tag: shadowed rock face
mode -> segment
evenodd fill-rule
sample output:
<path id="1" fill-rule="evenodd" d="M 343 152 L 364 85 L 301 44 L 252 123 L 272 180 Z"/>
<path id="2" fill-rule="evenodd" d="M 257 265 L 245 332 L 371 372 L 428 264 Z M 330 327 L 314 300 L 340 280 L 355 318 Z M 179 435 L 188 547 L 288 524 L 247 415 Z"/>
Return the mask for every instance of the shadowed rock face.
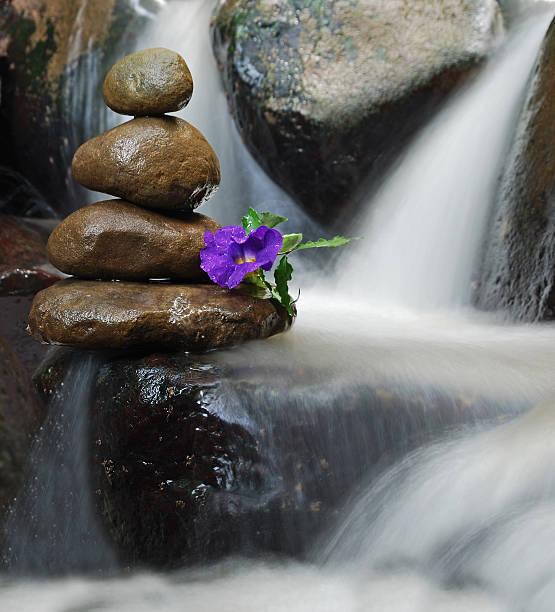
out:
<path id="1" fill-rule="evenodd" d="M 346 500 L 365 484 L 371 470 L 455 424 L 495 415 L 498 409 L 477 398 L 453 397 L 434 389 L 412 388 L 402 394 L 364 380 L 357 384 L 343 384 L 333 371 L 317 372 L 305 367 L 267 368 L 245 362 L 245 349 L 239 366 L 234 365 L 234 350 L 194 356 L 183 353 L 124 356 L 104 355 L 95 382 L 90 410 L 91 489 L 96 492 L 97 508 L 123 562 L 166 567 L 217 559 L 225 555 L 271 552 L 303 557 L 321 531 L 330 528 Z M 54 398 L 75 351 L 64 349 L 56 351 L 39 372 L 35 380 L 45 397 Z"/>
<path id="2" fill-rule="evenodd" d="M 509 310 L 515 318 L 528 321 L 555 318 L 555 156 L 553 152 L 555 143 L 555 21 L 553 21 L 544 40 L 540 56 L 534 70 L 527 98 L 500 186 L 497 208 L 480 284 L 477 302 L 481 308 Z"/>
<path id="3" fill-rule="evenodd" d="M 192 281 L 207 281 L 208 277 L 200 268 L 200 252 L 204 246 L 204 231 L 215 231 L 221 227 L 215 220 L 200 214 L 192 213 L 182 218 L 173 218 L 150 211 L 121 200 L 109 200 L 90 205 L 80 209 L 68 217 L 54 230 L 48 242 L 47 248 L 50 261 L 64 272 L 81 278 L 98 279 L 146 280 L 152 278 L 168 278 Z"/>
<path id="4" fill-rule="evenodd" d="M 29 316 L 29 331 L 38 341 L 95 349 L 122 349 L 146 347 L 200 351 L 237 344 L 249 340 L 267 337 L 288 329 L 293 321 L 284 308 L 270 300 L 252 296 L 248 286 L 243 286 L 231 291 L 215 285 L 183 285 L 156 283 L 108 282 L 68 279 L 57 283 L 36 295 Z"/>
<path id="5" fill-rule="evenodd" d="M 142 116 L 162 114 L 181 110 L 189 101 L 193 92 L 193 80 L 187 65 L 183 58 L 175 52 L 161 48 L 155 48 L 138 52 L 127 56 L 114 65 L 107 75 L 103 85 L 103 95 L 105 103 L 114 111 L 124 115 Z"/>
<path id="6" fill-rule="evenodd" d="M 499 8 L 495 0 L 416 0 L 409 3 L 398 0 L 321 0 L 309 3 L 298 0 L 229 0 L 223 3 L 213 26 L 214 48 L 220 64 L 233 115 L 248 147 L 268 173 L 312 214 L 329 223 L 335 221 L 370 171 L 377 178 L 391 157 L 396 156 L 406 140 L 424 122 L 452 88 L 491 48 L 502 27 Z"/>
<path id="7" fill-rule="evenodd" d="M 158 209 L 191 210 L 200 205 L 214 193 L 220 183 L 220 170 L 218 158 L 212 148 L 200 132 L 184 120 L 174 117 L 141 117 L 127 122 L 93 138 L 79 147 L 74 156 L 72 166 L 75 179 L 85 187 L 119 197 L 148 208 Z"/>
<path id="8" fill-rule="evenodd" d="M 0 296 L 33 294 L 59 280 L 63 275 L 48 262 L 45 247 L 52 223 L 47 221 L 34 221 L 12 216 L 0 214 Z"/>
<path id="9" fill-rule="evenodd" d="M 0 335 L 0 545 L 3 538 L 2 527 L 6 511 L 9 504 L 15 496 L 22 481 L 33 435 L 37 430 L 44 416 L 44 409 L 37 395 L 27 372 L 4 338 Z"/>
<path id="10" fill-rule="evenodd" d="M 39 190 L 53 208 L 62 214 L 73 211 L 83 192 L 72 180 L 70 166 L 73 153 L 79 144 L 105 128 L 106 117 L 98 111 L 102 104 L 101 83 L 114 59 L 120 59 L 120 49 L 129 49 L 134 43 L 134 37 L 148 19 L 137 14 L 127 0 L 4 0 L 0 4 L 0 74 L 2 86 L 0 105 L 0 161 L 18 170 Z"/>

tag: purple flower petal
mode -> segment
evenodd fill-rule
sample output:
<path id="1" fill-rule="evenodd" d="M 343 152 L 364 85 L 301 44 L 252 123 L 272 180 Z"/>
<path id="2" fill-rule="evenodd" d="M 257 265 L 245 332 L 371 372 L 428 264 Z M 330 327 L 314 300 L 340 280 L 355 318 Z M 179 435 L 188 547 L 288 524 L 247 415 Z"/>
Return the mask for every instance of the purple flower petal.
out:
<path id="1" fill-rule="evenodd" d="M 205 236 L 205 248 L 200 251 L 201 267 L 217 285 L 233 288 L 240 284 L 246 275 L 261 267 L 265 270 L 270 270 L 282 246 L 283 238 L 279 231 L 262 226 L 254 230 L 247 236 L 245 230 L 239 226 L 226 226 L 213 233 L 206 231 Z"/>

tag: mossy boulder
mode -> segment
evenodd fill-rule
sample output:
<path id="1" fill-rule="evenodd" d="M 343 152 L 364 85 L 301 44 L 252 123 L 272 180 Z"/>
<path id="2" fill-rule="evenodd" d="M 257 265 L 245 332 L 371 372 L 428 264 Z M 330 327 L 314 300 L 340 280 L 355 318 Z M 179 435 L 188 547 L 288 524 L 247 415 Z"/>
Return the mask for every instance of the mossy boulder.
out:
<path id="1" fill-rule="evenodd" d="M 509 311 L 514 318 L 525 321 L 546 320 L 555 319 L 555 68 L 555 20 L 553 20 L 545 37 L 540 55 L 535 66 L 527 97 L 515 135 L 511 151 L 503 175 L 498 194 L 497 207 L 479 287 L 477 300 L 479 307 Z"/>
<path id="2" fill-rule="evenodd" d="M 102 81 L 111 64 L 123 54 L 120 50 L 132 46 L 134 33 L 145 23 L 145 17 L 138 16 L 128 0 L 97 0 L 90 2 L 83 0 L 13 0 L 0 3 L 0 77 L 2 84 L 0 111 L 0 161 L 19 171 L 34 184 L 54 208 L 63 213 L 73 211 L 79 189 L 71 177 L 71 158 L 77 145 L 106 127 L 102 98 Z"/>
<path id="3" fill-rule="evenodd" d="M 327 222 L 333 222 L 355 194 L 368 173 L 379 176 L 404 143 L 424 122 L 452 88 L 491 50 L 504 26 L 496 0 L 416 0 L 409 2 L 386 0 L 229 0 L 222 4 L 213 24 L 213 41 L 233 115 L 248 147 L 267 172 L 312 214 Z"/>

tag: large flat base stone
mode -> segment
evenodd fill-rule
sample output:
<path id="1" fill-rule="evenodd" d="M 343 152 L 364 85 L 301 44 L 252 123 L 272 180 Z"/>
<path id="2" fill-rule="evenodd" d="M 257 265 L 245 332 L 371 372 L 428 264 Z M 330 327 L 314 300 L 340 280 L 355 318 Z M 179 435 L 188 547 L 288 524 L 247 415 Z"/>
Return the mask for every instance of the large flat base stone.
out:
<path id="1" fill-rule="evenodd" d="M 248 287 L 239 287 L 231 291 L 214 285 L 86 281 L 68 278 L 36 294 L 29 317 L 29 332 L 41 342 L 96 349 L 163 348 L 179 348 L 190 351 L 201 351 L 237 344 L 251 339 L 264 338 L 288 329 L 292 320 L 283 308 L 268 299 L 253 297 Z"/>

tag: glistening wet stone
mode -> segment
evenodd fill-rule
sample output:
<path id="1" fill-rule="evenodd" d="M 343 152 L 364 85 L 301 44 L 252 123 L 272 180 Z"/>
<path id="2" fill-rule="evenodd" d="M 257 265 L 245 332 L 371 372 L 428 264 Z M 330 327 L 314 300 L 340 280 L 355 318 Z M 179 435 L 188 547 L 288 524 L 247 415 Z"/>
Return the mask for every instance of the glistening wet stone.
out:
<path id="1" fill-rule="evenodd" d="M 72 165 L 74 176 L 79 183 L 90 189 L 116 196 L 147 208 L 179 210 L 192 210 L 210 197 L 218 187 L 220 180 L 220 168 L 217 155 L 200 131 L 185 121 L 176 117 L 140 117 L 127 122 L 93 138 L 79 147 L 74 156 Z"/>
<path id="2" fill-rule="evenodd" d="M 168 278 L 192 281 L 208 281 L 208 277 L 200 268 L 200 252 L 204 245 L 204 233 L 208 230 L 213 232 L 221 227 L 216 221 L 203 215 L 194 213 L 178 218 L 163 215 L 120 200 L 107 200 L 81 208 L 68 217 L 54 230 L 48 242 L 47 248 L 50 261 L 65 273 L 87 279 L 105 279 L 146 280 L 150 278 Z"/>
<path id="3" fill-rule="evenodd" d="M 181 110 L 189 101 L 193 92 L 193 80 L 186 63 L 180 55 L 170 50 L 162 48 L 152 48 L 128 55 L 113 66 L 106 77 L 103 86 L 104 103 L 117 113 L 136 116 L 158 115 Z"/>
<path id="4" fill-rule="evenodd" d="M 215 351 L 201 355 L 171 353 L 142 356 L 102 355 L 92 392 L 93 401 L 88 416 L 91 428 L 88 440 L 92 471 L 91 490 L 95 492 L 97 510 L 122 560 L 130 565 L 168 567 L 219 559 L 231 554 L 284 554 L 302 557 L 308 553 L 318 534 L 333 526 L 346 502 L 367 484 L 369 476 L 415 446 L 460 424 L 503 415 L 508 405 L 419 385 L 400 388 L 397 379 L 391 386 L 368 378 L 354 383 L 332 370 L 319 370 L 311 363 L 290 365 L 285 350 L 280 365 L 263 363 L 246 348 L 236 350 Z M 57 349 L 39 371 L 35 381 L 44 397 L 55 402 L 69 366 L 81 351 Z"/>
<path id="5" fill-rule="evenodd" d="M 185 285 L 157 283 L 110 282 L 69 279 L 57 283 L 36 295 L 29 316 L 29 331 L 38 341 L 93 349 L 178 348 L 190 351 L 201 351 L 233 345 L 249 340 L 265 338 L 288 329 L 293 321 L 281 306 L 268 299 L 253 297 L 248 286 L 242 286 L 232 291 L 213 285 Z"/>

